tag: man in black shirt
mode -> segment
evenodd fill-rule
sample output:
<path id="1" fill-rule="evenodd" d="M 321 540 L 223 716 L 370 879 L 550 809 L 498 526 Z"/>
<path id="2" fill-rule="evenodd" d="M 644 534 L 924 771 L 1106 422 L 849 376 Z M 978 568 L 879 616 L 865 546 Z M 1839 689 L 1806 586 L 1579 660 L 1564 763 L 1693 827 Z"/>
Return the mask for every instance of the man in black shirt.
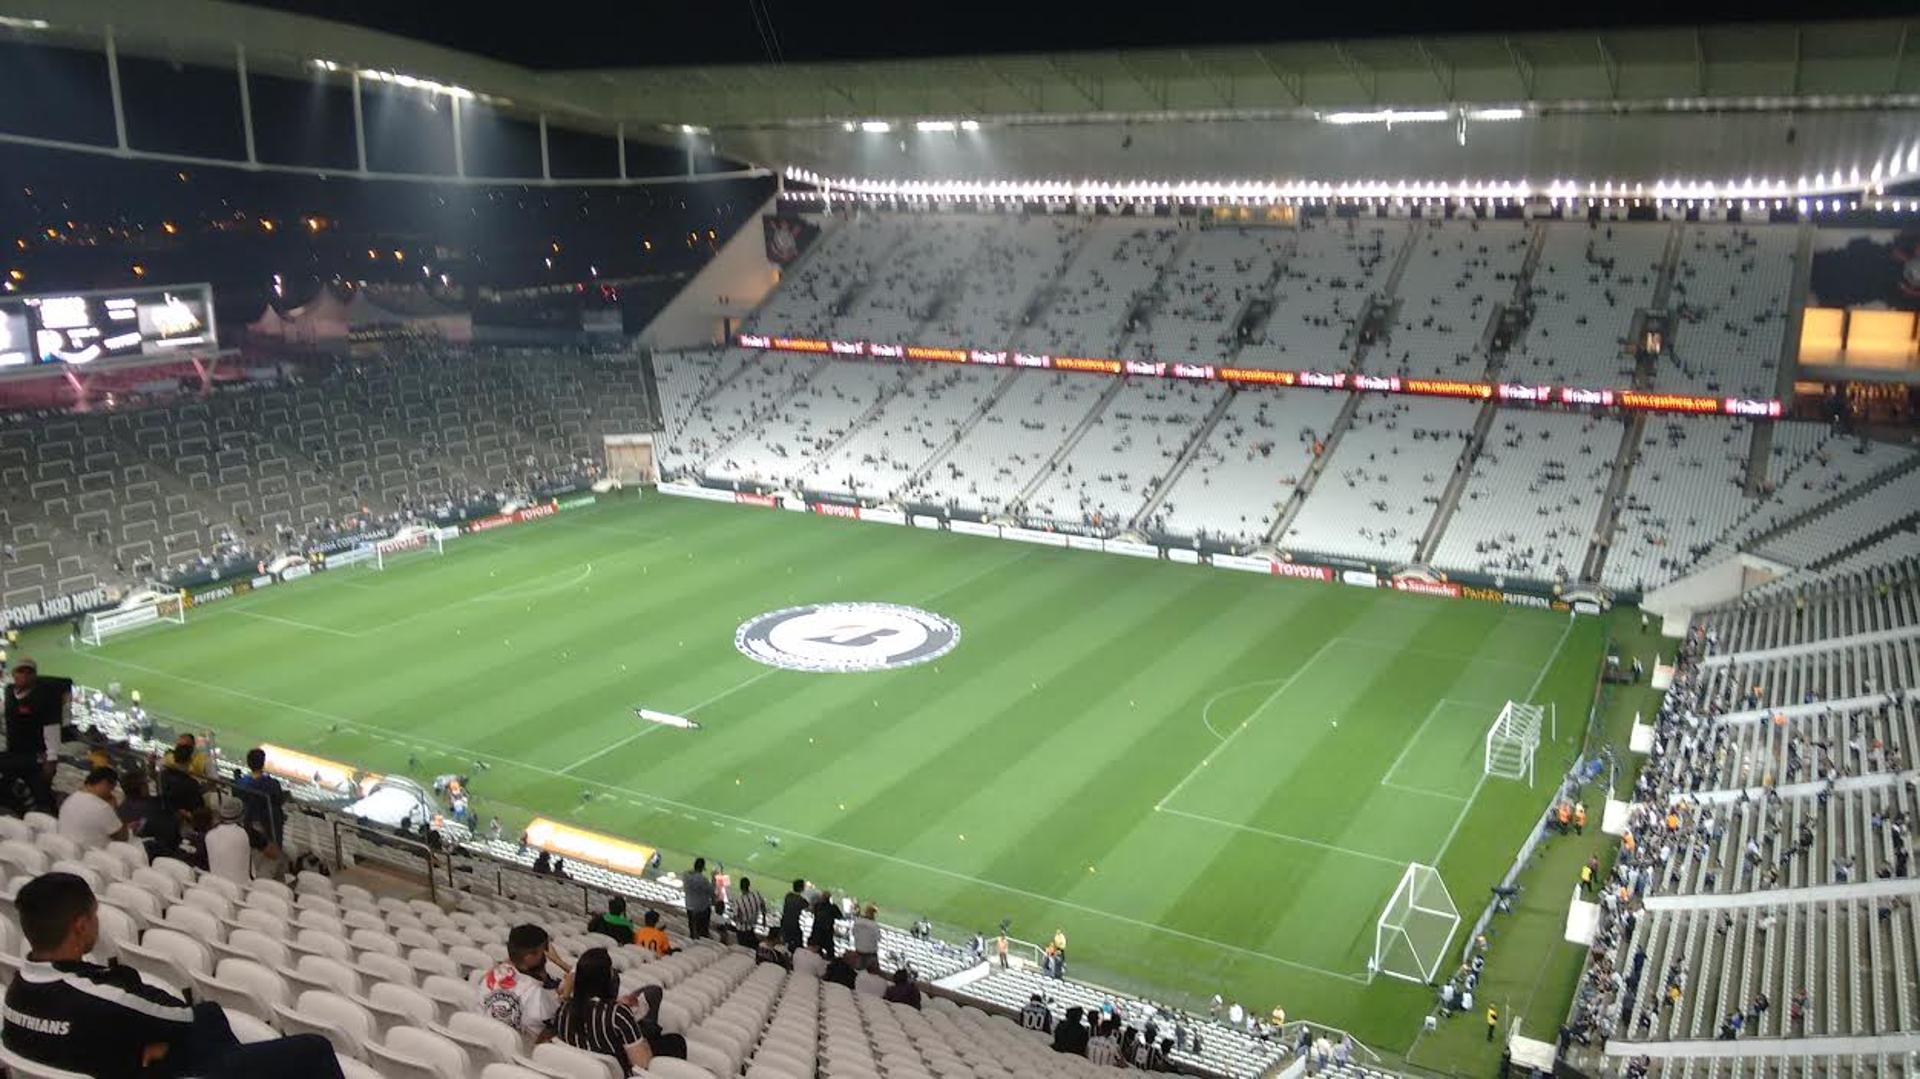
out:
<path id="1" fill-rule="evenodd" d="M 194 750 L 191 745 L 177 745 L 169 754 L 159 776 L 159 789 L 161 801 L 169 811 L 190 813 L 205 806 L 205 793 L 192 771 Z"/>
<path id="2" fill-rule="evenodd" d="M 779 932 L 789 954 L 798 950 L 803 942 L 801 919 L 809 906 L 804 894 L 805 880 L 797 879 L 792 884 L 791 891 L 784 897 Z"/>
<path id="3" fill-rule="evenodd" d="M 98 942 L 98 904 L 84 879 L 57 871 L 36 878 L 22 887 L 14 900 L 30 951 L 6 993 L 1 1041 L 9 1051 L 35 1062 L 104 1079 L 189 1075 L 217 1078 L 271 1075 L 278 1079 L 341 1079 L 341 1071 L 330 1043 L 316 1035 L 301 1035 L 243 1046 L 237 1042 L 220 1007 L 209 1002 L 190 1007 L 168 993 L 145 984 L 132 968 L 95 965 L 82 958 Z"/>
<path id="4" fill-rule="evenodd" d="M 248 830 L 276 847 L 284 844 L 285 807 L 290 797 L 277 779 L 265 771 L 266 755 L 264 749 L 255 746 L 245 756 L 248 773 L 234 781 L 233 788 L 245 807 L 245 819 Z"/>
<path id="5" fill-rule="evenodd" d="M 22 781 L 29 787 L 36 808 L 51 813 L 53 806 L 51 782 L 73 685 L 67 678 L 40 678 L 35 660 L 24 656 L 14 664 L 4 698 L 5 750 L 4 772 L 7 782 Z"/>

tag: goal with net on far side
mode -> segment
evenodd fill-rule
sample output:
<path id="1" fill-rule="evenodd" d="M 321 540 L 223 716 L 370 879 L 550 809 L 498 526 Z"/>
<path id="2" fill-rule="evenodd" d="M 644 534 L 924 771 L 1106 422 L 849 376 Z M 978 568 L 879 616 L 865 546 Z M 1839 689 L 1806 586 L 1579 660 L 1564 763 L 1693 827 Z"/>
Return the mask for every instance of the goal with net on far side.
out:
<path id="1" fill-rule="evenodd" d="M 85 645 L 97 647 L 113 636 L 147 626 L 161 624 L 184 625 L 186 604 L 183 593 L 169 592 L 137 594 L 113 610 L 95 612 L 85 616 L 81 622 L 80 641 Z"/>
<path id="2" fill-rule="evenodd" d="M 445 535 L 442 530 L 411 528 L 382 541 L 363 544 L 331 559 L 328 564 L 334 568 L 353 566 L 375 570 L 385 570 L 392 559 L 415 553 L 445 554 Z"/>
<path id="3" fill-rule="evenodd" d="M 1369 977 L 1376 974 L 1424 984 L 1433 982 L 1462 919 L 1436 868 L 1418 863 L 1409 864 L 1376 924 L 1376 940 L 1369 967 Z"/>
<path id="4" fill-rule="evenodd" d="M 1546 707 L 1509 700 L 1502 709 L 1486 736 L 1483 771 L 1486 776 L 1517 780 L 1525 779 L 1532 787 L 1534 776 L 1534 763 L 1547 713 Z"/>

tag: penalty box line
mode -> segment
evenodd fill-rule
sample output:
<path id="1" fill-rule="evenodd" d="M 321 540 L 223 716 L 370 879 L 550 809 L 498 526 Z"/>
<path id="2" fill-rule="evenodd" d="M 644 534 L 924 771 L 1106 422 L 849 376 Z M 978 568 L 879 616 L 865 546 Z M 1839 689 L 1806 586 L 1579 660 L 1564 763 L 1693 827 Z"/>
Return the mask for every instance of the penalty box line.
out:
<path id="1" fill-rule="evenodd" d="M 700 813 L 719 826 L 747 826 L 765 833 L 806 840 L 857 855 L 1060 907 L 1164 936 L 1171 936 L 1242 956 L 1363 986 L 1369 981 L 1362 975 L 1335 971 L 1046 894 L 748 818 L 699 807 L 648 792 L 573 776 L 519 759 L 505 758 L 294 704 L 250 692 L 111 657 L 95 656 L 97 660 L 195 687 L 279 708 L 290 713 L 345 726 L 401 743 L 410 742 L 437 751 L 579 783 L 676 810 L 687 819 L 701 823 Z"/>
<path id="2" fill-rule="evenodd" d="M 1493 708 L 1497 710 L 1497 706 L 1486 703 L 1446 697 L 1441 697 L 1431 706 L 1426 716 L 1406 740 L 1401 751 L 1382 776 L 1379 786 L 1456 802 L 1469 802 L 1471 797 L 1393 781 L 1393 777 L 1436 717 L 1449 705 L 1471 708 Z"/>
<path id="3" fill-rule="evenodd" d="M 1241 724 L 1219 741 L 1200 761 L 1167 792 L 1156 801 L 1154 810 L 1164 810 L 1169 802 L 1176 796 L 1222 752 L 1301 677 L 1317 663 L 1340 638 L 1327 639 L 1290 675 L 1262 700 L 1261 704 L 1243 720 Z"/>
<path id="4" fill-rule="evenodd" d="M 1458 835 L 1486 780 L 1484 769 L 1471 793 L 1462 806 L 1453 824 L 1435 856 L 1432 865 L 1438 867 Z M 1565 626 L 1552 651 L 1539 669 L 1526 694 L 1526 701 L 1531 702 L 1558 659 L 1574 625 L 1574 617 L 1570 614 Z"/>

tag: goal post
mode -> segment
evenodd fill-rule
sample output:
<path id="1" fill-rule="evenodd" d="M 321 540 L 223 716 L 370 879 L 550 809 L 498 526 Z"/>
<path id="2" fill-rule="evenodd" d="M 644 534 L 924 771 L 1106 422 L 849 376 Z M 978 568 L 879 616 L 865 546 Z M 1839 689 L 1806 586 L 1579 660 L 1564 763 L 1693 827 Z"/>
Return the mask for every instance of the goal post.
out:
<path id="1" fill-rule="evenodd" d="M 90 613 L 83 618 L 79 638 L 83 645 L 98 647 L 111 637 L 150 625 L 163 624 L 184 625 L 186 602 L 183 593 L 167 592 L 157 595 L 141 597 L 113 610 Z"/>
<path id="2" fill-rule="evenodd" d="M 1376 939 L 1368 973 L 1424 984 L 1433 983 L 1462 919 L 1436 868 L 1419 863 L 1409 863 L 1376 924 Z"/>
<path id="3" fill-rule="evenodd" d="M 389 560 L 415 553 L 445 554 L 446 529 L 411 528 L 387 539 L 361 544 L 329 559 L 329 566 L 336 568 L 356 567 L 381 571 L 387 568 Z"/>
<path id="4" fill-rule="evenodd" d="M 1532 787 L 1534 779 L 1534 764 L 1547 711 L 1543 706 L 1508 700 L 1488 730 L 1485 742 L 1483 770 L 1486 776 L 1515 780 L 1524 780 Z"/>
<path id="5" fill-rule="evenodd" d="M 389 538 L 370 545 L 373 549 L 376 568 L 385 568 L 385 561 L 418 553 L 441 555 L 445 553 L 445 531 L 440 529 L 412 526 Z"/>

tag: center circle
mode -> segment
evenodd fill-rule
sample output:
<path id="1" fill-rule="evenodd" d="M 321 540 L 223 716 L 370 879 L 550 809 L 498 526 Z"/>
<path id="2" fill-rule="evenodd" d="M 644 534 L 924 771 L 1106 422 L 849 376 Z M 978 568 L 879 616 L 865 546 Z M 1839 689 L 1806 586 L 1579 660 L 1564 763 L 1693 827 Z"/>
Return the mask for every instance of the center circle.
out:
<path id="1" fill-rule="evenodd" d="M 942 616 L 908 606 L 882 603 L 848 602 L 797 606 L 762 614 L 740 625 L 735 633 L 735 648 L 752 660 L 778 668 L 823 673 L 849 673 L 901 668 L 933 660 L 955 648 L 962 634 L 957 624 Z"/>

